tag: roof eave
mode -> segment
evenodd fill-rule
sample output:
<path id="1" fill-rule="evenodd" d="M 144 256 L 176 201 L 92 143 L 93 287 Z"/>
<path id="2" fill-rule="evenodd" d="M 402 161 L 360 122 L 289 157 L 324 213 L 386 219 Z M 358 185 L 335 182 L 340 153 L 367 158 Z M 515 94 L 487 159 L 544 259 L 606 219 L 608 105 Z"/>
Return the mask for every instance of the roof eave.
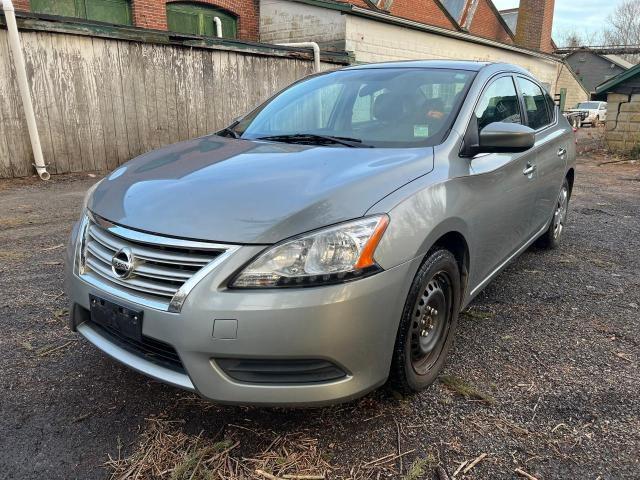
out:
<path id="1" fill-rule="evenodd" d="M 595 93 L 598 94 L 607 92 L 621 83 L 627 80 L 640 73 L 640 64 L 639 64 L 602 83 L 595 88 Z"/>

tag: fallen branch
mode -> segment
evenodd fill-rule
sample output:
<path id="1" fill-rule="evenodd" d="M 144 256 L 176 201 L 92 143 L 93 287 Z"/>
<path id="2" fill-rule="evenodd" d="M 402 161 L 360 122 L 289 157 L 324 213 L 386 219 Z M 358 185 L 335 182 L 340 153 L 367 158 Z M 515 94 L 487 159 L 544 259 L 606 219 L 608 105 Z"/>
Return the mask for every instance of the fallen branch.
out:
<path id="1" fill-rule="evenodd" d="M 68 341 L 62 345 L 42 351 L 38 354 L 39 357 L 43 357 L 50 354 L 65 348 L 72 344 L 74 342 L 72 341 Z"/>
<path id="2" fill-rule="evenodd" d="M 471 469 L 481 461 L 487 456 L 487 453 L 483 453 L 480 455 L 475 459 L 464 469 L 462 473 L 464 474 L 468 473 Z"/>
<path id="3" fill-rule="evenodd" d="M 402 476 L 403 470 L 403 460 L 401 454 L 401 442 L 400 427 L 397 421 L 395 420 L 394 420 L 397 430 L 397 453 L 399 457 L 399 471 Z"/>
<path id="4" fill-rule="evenodd" d="M 283 480 L 279 477 L 277 477 L 269 473 L 259 469 L 258 469 L 254 472 L 258 475 L 268 479 L 269 480 Z"/>
<path id="5" fill-rule="evenodd" d="M 392 453 L 379 458 L 368 462 L 362 465 L 362 467 L 366 467 L 380 463 L 388 463 L 415 451 L 415 448 L 400 454 L 396 454 Z"/>
<path id="6" fill-rule="evenodd" d="M 49 251 L 57 249 L 64 247 L 64 244 L 60 244 L 56 245 L 53 246 L 49 247 L 47 247 L 40 250 L 42 251 Z"/>
<path id="7" fill-rule="evenodd" d="M 325 480 L 326 477 L 323 475 L 301 475 L 291 474 L 287 474 L 282 477 L 283 478 L 289 480 Z"/>
<path id="8" fill-rule="evenodd" d="M 529 474 L 523 470 L 519 468 L 515 468 L 515 473 L 529 480 L 538 480 L 537 478 Z"/>
<path id="9" fill-rule="evenodd" d="M 452 476 L 455 477 L 457 476 L 468 463 L 468 460 L 464 460 L 455 471 Z"/>

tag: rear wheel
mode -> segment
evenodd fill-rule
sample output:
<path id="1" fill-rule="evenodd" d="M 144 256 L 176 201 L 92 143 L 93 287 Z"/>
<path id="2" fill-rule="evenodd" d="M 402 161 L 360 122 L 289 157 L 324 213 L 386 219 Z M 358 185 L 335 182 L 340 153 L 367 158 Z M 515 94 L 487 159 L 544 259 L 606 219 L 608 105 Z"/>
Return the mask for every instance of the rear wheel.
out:
<path id="1" fill-rule="evenodd" d="M 453 341 L 461 298 L 460 277 L 457 261 L 450 251 L 442 249 L 436 249 L 430 253 L 416 275 L 407 299 L 397 335 L 391 374 L 391 380 L 395 387 L 406 393 L 420 391 L 434 382 L 444 365 L 447 353 Z"/>
<path id="2" fill-rule="evenodd" d="M 559 246 L 567 215 L 570 197 L 569 184 L 567 179 L 565 178 L 562 185 L 556 204 L 550 224 L 547 230 L 536 242 L 538 247 L 550 249 L 556 248 Z"/>

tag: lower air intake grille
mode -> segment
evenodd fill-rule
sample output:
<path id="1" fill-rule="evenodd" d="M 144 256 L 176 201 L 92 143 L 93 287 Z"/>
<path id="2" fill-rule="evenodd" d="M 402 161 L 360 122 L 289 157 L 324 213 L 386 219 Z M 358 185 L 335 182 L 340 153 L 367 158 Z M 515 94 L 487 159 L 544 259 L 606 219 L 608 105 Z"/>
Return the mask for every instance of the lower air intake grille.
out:
<path id="1" fill-rule="evenodd" d="M 345 372 L 330 362 L 323 360 L 283 360 L 261 359 L 217 359 L 216 362 L 229 377 L 242 382 L 251 383 L 286 384 L 296 384 L 323 383 L 337 380 L 346 376 Z"/>
<path id="2" fill-rule="evenodd" d="M 150 362 L 180 373 L 186 373 L 183 365 L 175 349 L 170 345 L 155 339 L 149 337 L 143 336 L 141 342 L 124 336 L 116 330 L 98 324 L 94 322 L 90 322 L 91 326 L 103 336 L 115 344 L 135 355 L 140 357 Z"/>

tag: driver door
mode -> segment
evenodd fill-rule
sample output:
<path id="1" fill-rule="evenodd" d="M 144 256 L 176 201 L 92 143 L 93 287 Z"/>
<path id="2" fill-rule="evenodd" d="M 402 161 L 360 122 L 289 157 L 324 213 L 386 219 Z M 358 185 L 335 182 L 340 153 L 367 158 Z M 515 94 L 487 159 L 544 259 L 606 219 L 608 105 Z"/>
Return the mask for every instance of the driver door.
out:
<path id="1" fill-rule="evenodd" d="M 532 216 L 532 207 L 535 203 L 536 195 L 535 187 L 536 173 L 532 167 L 535 163 L 535 149 L 519 153 L 498 153 L 480 154 L 471 159 L 469 180 L 477 202 L 473 213 L 468 217 L 476 237 L 477 250 L 476 278 L 471 280 L 482 281 L 511 256 L 533 235 Z M 511 75 L 503 75 L 493 80 L 484 90 L 477 105 L 475 112 L 479 131 L 492 122 L 523 123 L 524 118 L 514 79 Z M 474 121 L 469 128 L 474 128 Z"/>

